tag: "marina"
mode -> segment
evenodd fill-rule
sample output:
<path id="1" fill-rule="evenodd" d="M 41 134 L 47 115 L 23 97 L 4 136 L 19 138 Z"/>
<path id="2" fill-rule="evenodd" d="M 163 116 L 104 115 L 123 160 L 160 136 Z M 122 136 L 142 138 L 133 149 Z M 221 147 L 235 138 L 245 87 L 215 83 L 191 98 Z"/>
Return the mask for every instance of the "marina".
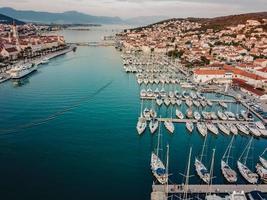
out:
<path id="1" fill-rule="evenodd" d="M 142 118 L 144 127 L 148 123 L 152 123 L 152 119 L 164 124 L 165 131 L 167 136 L 175 137 L 176 134 L 182 134 L 176 129 L 179 124 L 184 124 L 186 131 L 191 136 L 197 131 L 200 137 L 205 138 L 200 156 L 196 156 L 194 163 L 196 174 L 201 183 L 198 185 L 191 183 L 188 179 L 190 171 L 190 161 L 188 165 L 185 183 L 181 185 L 169 184 L 170 180 L 163 184 L 161 181 L 154 181 L 152 187 L 151 199 L 155 200 L 160 199 L 167 199 L 170 195 L 189 194 L 228 193 L 243 192 L 247 193 L 258 190 L 266 194 L 267 188 L 263 182 L 258 179 L 258 174 L 264 182 L 266 174 L 264 167 L 255 164 L 251 171 L 247 166 L 247 161 L 251 144 L 257 139 L 261 139 L 265 140 L 267 133 L 264 120 L 260 117 L 242 100 L 237 97 L 227 93 L 227 85 L 211 92 L 206 92 L 198 85 L 191 81 L 189 74 L 180 67 L 179 62 L 172 62 L 162 56 L 150 55 L 150 57 L 142 55 L 136 56 L 130 56 L 126 55 L 122 55 L 125 73 L 135 74 L 137 84 L 140 88 L 141 114 L 139 120 Z M 206 148 L 207 138 L 221 135 L 231 137 L 230 143 L 225 147 L 226 149 L 220 160 L 220 176 L 214 166 L 218 165 L 218 158 L 215 158 L 215 148 L 212 154 L 204 155 L 209 148 Z M 249 140 L 239 158 L 234 166 L 229 160 L 234 160 L 230 155 L 232 147 L 236 141 L 235 137 L 243 137 L 246 136 Z M 218 181 L 212 180 L 214 175 L 214 177 L 221 176 L 228 184 L 214 184 Z M 168 171 L 169 163 L 168 158 L 163 172 Z M 209 157 L 210 162 L 204 161 L 202 157 Z M 157 127 L 152 131 L 153 135 L 157 133 Z M 140 135 L 146 134 L 144 128 Z M 258 173 L 257 175 L 254 169 L 256 167 Z M 192 150 L 190 147 L 190 160 Z M 168 149 L 173 147 L 168 145 Z M 242 179 L 242 184 L 240 184 L 240 179 Z M 153 112 L 153 118 L 150 112 Z M 232 183 L 239 183 L 235 185 Z"/>

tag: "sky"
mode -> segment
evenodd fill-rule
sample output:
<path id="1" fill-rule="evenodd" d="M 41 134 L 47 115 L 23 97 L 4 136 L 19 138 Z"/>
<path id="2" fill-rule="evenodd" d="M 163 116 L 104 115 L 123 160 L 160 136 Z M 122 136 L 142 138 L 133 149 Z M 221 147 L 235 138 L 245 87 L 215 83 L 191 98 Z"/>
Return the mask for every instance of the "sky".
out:
<path id="1" fill-rule="evenodd" d="M 50 12 L 61 12 L 73 10 L 89 14 L 101 16 L 118 16 L 122 18 L 128 18 L 142 16 L 155 16 L 178 17 L 210 17 L 244 13 L 250 12 L 267 11 L 267 0 L 0 0 L 0 7 L 10 7 L 21 10 L 49 11 Z"/>

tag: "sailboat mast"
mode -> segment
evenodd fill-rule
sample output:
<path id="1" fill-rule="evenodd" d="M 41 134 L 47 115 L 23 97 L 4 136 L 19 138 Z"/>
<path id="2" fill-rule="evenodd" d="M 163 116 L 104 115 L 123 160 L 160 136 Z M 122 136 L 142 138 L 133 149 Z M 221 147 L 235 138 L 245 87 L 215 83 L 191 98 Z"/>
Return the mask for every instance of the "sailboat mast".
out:
<path id="1" fill-rule="evenodd" d="M 201 154 L 200 159 L 201 163 L 202 162 L 204 151 L 207 137 L 207 135 L 206 135 L 204 140 L 204 144 L 203 145 Z"/>
<path id="2" fill-rule="evenodd" d="M 246 165 L 247 160 L 249 152 L 253 138 L 254 137 L 252 137 L 249 142 L 248 145 L 247 152 L 246 153 L 245 160 L 244 164 Z"/>
<path id="3" fill-rule="evenodd" d="M 210 190 L 208 191 L 211 191 L 212 182 L 213 176 L 213 172 L 214 168 L 213 170 L 214 166 L 214 161 L 215 153 L 215 149 L 213 149 L 212 160 L 210 170 L 210 177 L 209 188 Z"/>
<path id="4" fill-rule="evenodd" d="M 144 117 L 142 116 L 143 104 L 143 100 L 141 100 L 141 104 L 140 113 L 140 117 Z"/>
<path id="5" fill-rule="evenodd" d="M 228 164 L 229 159 L 232 146 L 234 139 L 235 135 L 234 137 L 234 134 L 229 145 L 227 154 L 226 163 Z"/>
<path id="6" fill-rule="evenodd" d="M 265 149 L 261 155 L 262 157 L 264 155 L 267 150 L 267 148 L 265 148 Z"/>
<path id="7" fill-rule="evenodd" d="M 192 147 L 190 147 L 190 149 L 188 161 L 187 170 L 185 182 L 185 186 L 184 195 L 185 199 L 187 199 L 188 188 L 190 172 L 190 165 L 191 161 Z"/>
<path id="8" fill-rule="evenodd" d="M 167 153 L 166 158 L 166 174 L 167 178 L 166 185 L 166 191 L 168 197 L 168 181 L 169 177 L 168 179 L 169 175 L 168 173 L 169 163 L 169 144 L 167 144 L 167 151 L 166 155 Z"/>
<path id="9" fill-rule="evenodd" d="M 159 149 L 160 141 L 161 127 L 161 120 L 159 120 L 159 129 L 158 138 L 157 147 L 156 154 L 158 158 L 159 155 Z M 160 118 L 161 118 L 161 117 L 160 116 Z"/>

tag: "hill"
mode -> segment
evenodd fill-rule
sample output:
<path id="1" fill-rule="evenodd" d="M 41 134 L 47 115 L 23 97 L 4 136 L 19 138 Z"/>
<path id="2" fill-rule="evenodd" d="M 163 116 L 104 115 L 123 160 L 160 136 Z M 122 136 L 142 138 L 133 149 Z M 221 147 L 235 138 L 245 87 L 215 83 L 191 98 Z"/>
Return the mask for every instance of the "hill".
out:
<path id="1" fill-rule="evenodd" d="M 5 24 L 13 24 L 14 21 L 17 25 L 21 25 L 26 24 L 24 22 L 20 21 L 5 15 L 1 14 L 0 15 L 0 23 Z"/>
<path id="2" fill-rule="evenodd" d="M 208 29 L 210 28 L 215 29 L 220 29 L 224 28 L 228 26 L 235 26 L 239 24 L 243 24 L 246 23 L 247 20 L 255 20 L 262 21 L 262 19 L 267 19 L 267 12 L 259 12 L 257 13 L 250 13 L 235 15 L 224 16 L 220 17 L 210 18 L 186 18 L 189 19 L 191 21 L 195 21 L 201 23 L 203 26 L 203 28 Z"/>
<path id="3" fill-rule="evenodd" d="M 0 13 L 4 14 L 5 15 L 22 20 L 26 22 L 48 23 L 48 24 L 52 23 L 61 24 L 88 24 L 92 23 L 107 24 L 120 24 L 124 22 L 118 17 L 94 16 L 74 11 L 69 11 L 61 13 L 42 12 L 36 11 L 22 11 L 7 7 L 2 7 L 4 8 L 0 8 Z"/>

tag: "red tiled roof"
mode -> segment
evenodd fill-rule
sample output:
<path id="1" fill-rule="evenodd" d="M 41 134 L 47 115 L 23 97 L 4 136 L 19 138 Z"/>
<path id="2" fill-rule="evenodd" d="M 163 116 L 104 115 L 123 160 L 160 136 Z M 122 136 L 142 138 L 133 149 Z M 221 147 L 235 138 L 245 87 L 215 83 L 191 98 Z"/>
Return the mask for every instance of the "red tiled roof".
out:
<path id="1" fill-rule="evenodd" d="M 261 96 L 265 94 L 264 91 L 262 91 L 253 87 L 252 85 L 247 84 L 244 80 L 238 79 L 234 78 L 236 79 L 233 79 L 233 84 L 236 84 L 241 87 L 252 93 L 257 94 L 255 95 Z"/>

